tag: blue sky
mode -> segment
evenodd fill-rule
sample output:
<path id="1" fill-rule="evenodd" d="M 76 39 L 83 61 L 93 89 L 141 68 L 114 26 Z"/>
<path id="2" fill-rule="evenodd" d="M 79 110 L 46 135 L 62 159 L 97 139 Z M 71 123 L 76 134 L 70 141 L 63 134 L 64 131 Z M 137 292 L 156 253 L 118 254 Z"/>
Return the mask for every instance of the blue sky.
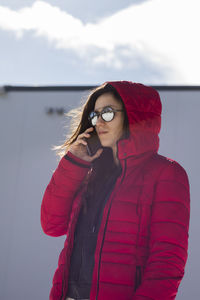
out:
<path id="1" fill-rule="evenodd" d="M 200 64 L 199 56 L 200 50 L 199 32 L 200 22 L 198 13 L 200 8 L 200 0 L 152 0 L 134 1 L 102 0 L 98 2 L 90 0 L 81 1 L 75 0 L 52 0 L 44 1 L 22 0 L 13 1 L 7 0 L 0 0 L 0 55 L 1 59 L 0 80 L 0 85 L 6 84 L 33 85 L 72 85 L 99 84 L 107 80 L 129 80 L 151 84 L 182 84 L 193 85 L 200 84 L 200 78 L 199 74 Z"/>

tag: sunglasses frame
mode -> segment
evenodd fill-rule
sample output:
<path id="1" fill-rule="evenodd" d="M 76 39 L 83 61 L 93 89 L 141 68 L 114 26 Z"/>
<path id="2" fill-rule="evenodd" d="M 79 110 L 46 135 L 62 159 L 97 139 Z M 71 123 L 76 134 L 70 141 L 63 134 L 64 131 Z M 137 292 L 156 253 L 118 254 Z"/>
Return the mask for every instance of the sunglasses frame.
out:
<path id="1" fill-rule="evenodd" d="M 124 110 L 122 109 L 115 109 L 110 106 L 107 106 L 103 108 L 101 112 L 94 111 L 90 112 L 89 117 L 88 115 L 88 119 L 93 127 L 94 126 L 96 126 L 96 124 L 94 125 L 92 123 L 92 119 L 97 116 L 97 121 L 100 115 L 101 117 L 101 119 L 106 122 L 110 122 L 114 119 L 116 111 L 117 112 L 121 112 Z M 111 112 L 113 113 L 113 117 L 112 119 L 108 121 L 103 118 L 103 114 L 106 113 L 108 113 Z M 90 114 L 93 113 L 94 113 L 93 117 L 91 119 Z M 106 109 L 108 109 L 109 107 L 110 111 L 106 111 Z"/>

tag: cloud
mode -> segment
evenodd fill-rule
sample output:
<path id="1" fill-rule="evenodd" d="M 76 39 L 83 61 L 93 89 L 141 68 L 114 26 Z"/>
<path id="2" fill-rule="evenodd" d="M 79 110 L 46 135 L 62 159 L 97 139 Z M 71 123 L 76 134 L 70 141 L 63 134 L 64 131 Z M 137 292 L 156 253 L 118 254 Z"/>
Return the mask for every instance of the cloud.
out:
<path id="1" fill-rule="evenodd" d="M 84 24 L 78 19 L 56 7 L 49 4 L 43 1 L 37 1 L 30 7 L 26 7 L 17 11 L 12 10 L 6 7 L 0 6 L 0 28 L 14 32 L 17 38 L 22 38 L 26 32 L 30 32 L 36 37 L 45 37 L 53 47 L 72 50 L 80 57 L 85 60 L 92 61 L 94 65 L 102 65 L 111 66 L 119 70 L 125 68 L 137 68 L 142 57 L 150 62 L 151 65 L 165 69 L 171 69 L 169 80 L 180 80 L 184 83 L 190 84 L 199 83 L 199 74 L 200 62 L 199 60 L 200 44 L 198 37 L 198 30 L 200 23 L 198 14 L 200 6 L 199 0 L 151 0 L 138 5 L 133 5 L 95 23 L 88 23 Z"/>

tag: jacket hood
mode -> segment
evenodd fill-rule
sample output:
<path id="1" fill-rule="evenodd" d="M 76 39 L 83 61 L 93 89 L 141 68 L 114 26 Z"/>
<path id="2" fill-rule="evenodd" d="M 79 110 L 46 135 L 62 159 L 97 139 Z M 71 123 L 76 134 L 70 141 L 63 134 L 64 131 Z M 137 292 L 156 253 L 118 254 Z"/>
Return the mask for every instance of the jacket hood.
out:
<path id="1" fill-rule="evenodd" d="M 112 85 L 116 89 L 118 93 L 121 97 L 124 103 L 128 118 L 130 135 L 128 139 L 120 140 L 118 143 L 118 154 L 119 160 L 133 155 L 138 155 L 150 151 L 157 152 L 159 147 L 159 135 L 161 124 L 161 115 L 162 107 L 160 97 L 157 91 L 151 87 L 144 85 L 140 83 L 136 83 L 128 81 L 113 81 L 105 83 Z"/>

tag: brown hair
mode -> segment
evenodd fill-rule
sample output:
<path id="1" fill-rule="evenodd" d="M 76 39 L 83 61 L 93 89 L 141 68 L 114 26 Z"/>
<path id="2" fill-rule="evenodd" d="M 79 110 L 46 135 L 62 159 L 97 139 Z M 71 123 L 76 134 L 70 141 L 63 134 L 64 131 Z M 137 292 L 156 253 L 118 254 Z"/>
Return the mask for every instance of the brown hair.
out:
<path id="1" fill-rule="evenodd" d="M 54 146 L 53 150 L 56 150 L 57 154 L 61 157 L 65 155 L 69 146 L 77 139 L 78 135 L 84 132 L 87 128 L 91 126 L 90 121 L 89 123 L 88 117 L 89 113 L 94 109 L 95 103 L 98 97 L 106 93 L 108 93 L 112 94 L 115 98 L 117 100 L 122 104 L 124 112 L 124 138 L 128 137 L 129 131 L 128 119 L 125 108 L 124 104 L 120 96 L 116 90 L 112 85 L 105 83 L 104 83 L 91 91 L 84 106 L 83 107 L 83 111 L 81 114 L 80 120 L 74 131 L 69 138 L 66 139 L 66 140 L 62 145 L 58 146 Z"/>
<path id="2" fill-rule="evenodd" d="M 83 201 L 84 210 L 86 213 L 88 205 L 93 201 L 92 203 L 98 201 L 98 198 L 103 196 L 102 191 L 108 188 L 112 185 L 113 176 L 119 175 L 121 171 L 121 167 L 115 164 L 112 149 L 108 147 L 103 147 L 103 151 L 101 155 L 96 159 L 92 163 L 92 167 L 90 171 L 86 177 L 84 181 L 84 191 L 82 195 Z M 128 138 L 129 132 L 129 126 L 128 119 L 124 104 L 120 96 L 116 90 L 112 85 L 106 83 L 91 91 L 83 108 L 83 111 L 78 125 L 70 137 L 60 146 L 54 147 L 54 150 L 56 150 L 58 155 L 61 157 L 66 153 L 69 146 L 77 139 L 78 135 L 82 133 L 89 127 L 91 127 L 88 117 L 89 113 L 94 109 L 97 98 L 105 93 L 109 93 L 113 95 L 117 101 L 119 101 L 122 105 L 124 113 L 124 133 L 122 138 Z"/>

